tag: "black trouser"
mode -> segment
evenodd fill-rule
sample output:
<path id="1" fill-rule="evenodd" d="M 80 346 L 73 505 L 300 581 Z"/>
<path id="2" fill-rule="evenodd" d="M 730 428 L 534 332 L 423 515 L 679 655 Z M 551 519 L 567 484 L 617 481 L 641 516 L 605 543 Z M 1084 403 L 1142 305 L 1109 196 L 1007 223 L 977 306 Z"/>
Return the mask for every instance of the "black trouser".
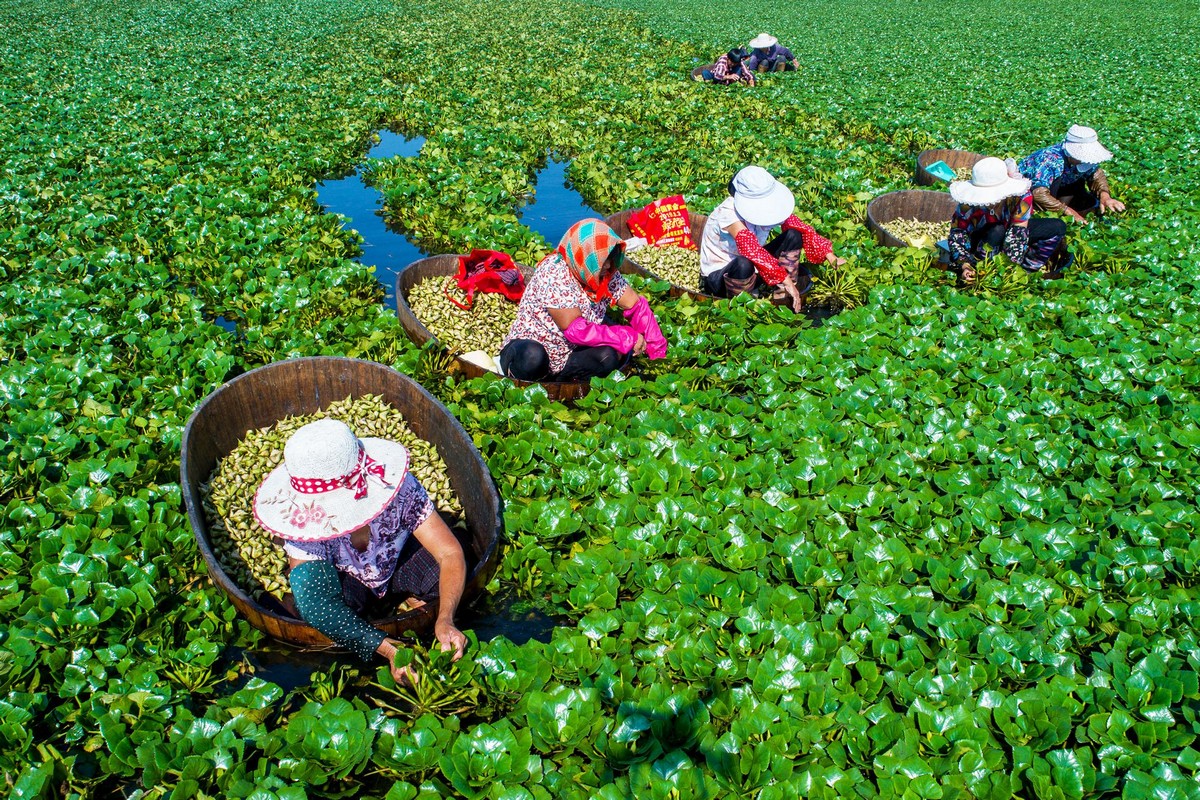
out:
<path id="1" fill-rule="evenodd" d="M 387 592 L 382 598 L 356 578 L 339 570 L 339 576 L 345 604 L 355 613 L 368 619 L 379 619 L 393 614 L 400 600 L 411 597 L 426 601 L 437 596 L 440 584 L 440 570 L 437 560 L 420 544 L 415 535 L 410 535 L 402 549 L 394 572 L 389 581 Z"/>
<path id="2" fill-rule="evenodd" d="M 1055 218 L 1042 218 L 1036 217 L 1031 219 L 1028 226 L 1029 238 L 1026 256 L 1021 266 L 1030 270 L 1040 269 L 1053 259 L 1051 270 L 1055 269 L 1069 257 L 1065 243 L 1067 229 L 1065 221 Z M 995 254 L 1002 253 L 1008 226 L 1001 223 L 994 223 L 983 227 L 971 234 L 971 252 L 978 258 L 986 257 L 985 248 L 989 248 Z"/>
<path id="3" fill-rule="evenodd" d="M 757 268 L 749 258 L 739 255 L 732 259 L 726 266 L 703 277 L 703 288 L 706 293 L 719 297 L 731 298 L 737 294 L 744 292 L 751 292 L 761 287 L 763 283 L 757 274 Z M 787 229 L 767 243 L 764 249 L 778 260 L 783 254 L 801 253 L 803 249 L 803 238 L 801 232 L 791 229 Z M 811 270 L 809 264 L 799 264 L 799 273 L 793 277 L 801 294 L 805 294 L 811 289 Z"/>
<path id="4" fill-rule="evenodd" d="M 1069 184 L 1062 184 L 1061 176 L 1048 187 L 1050 194 L 1078 213 L 1085 214 L 1097 208 L 1099 204 L 1099 198 L 1090 191 L 1088 179 L 1080 178 Z"/>
<path id="5" fill-rule="evenodd" d="M 576 347 L 569 357 L 562 371 L 551 374 L 549 357 L 544 347 L 536 341 L 524 339 L 513 339 L 502 349 L 499 359 L 501 370 L 506 376 L 519 380 L 537 382 L 552 378 L 556 380 L 580 380 L 588 378 L 605 376 L 624 366 L 631 357 L 609 346 L 586 347 L 582 346 Z"/>

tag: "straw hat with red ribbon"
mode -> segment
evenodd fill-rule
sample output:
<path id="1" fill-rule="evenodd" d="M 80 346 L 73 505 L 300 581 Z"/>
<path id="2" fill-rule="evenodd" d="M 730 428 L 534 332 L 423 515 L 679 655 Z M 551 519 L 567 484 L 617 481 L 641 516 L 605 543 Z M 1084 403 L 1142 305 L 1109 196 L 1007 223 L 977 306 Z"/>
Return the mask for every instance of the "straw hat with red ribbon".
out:
<path id="1" fill-rule="evenodd" d="M 264 528 L 286 539 L 301 541 L 320 541 L 347 534 L 371 522 L 384 510 L 396 495 L 408 470 L 409 454 L 403 445 L 383 439 L 372 438 L 358 439 L 346 424 L 336 420 L 324 419 L 303 426 L 288 439 L 284 451 L 284 462 L 264 478 L 255 496 L 254 509 L 257 520 Z"/>

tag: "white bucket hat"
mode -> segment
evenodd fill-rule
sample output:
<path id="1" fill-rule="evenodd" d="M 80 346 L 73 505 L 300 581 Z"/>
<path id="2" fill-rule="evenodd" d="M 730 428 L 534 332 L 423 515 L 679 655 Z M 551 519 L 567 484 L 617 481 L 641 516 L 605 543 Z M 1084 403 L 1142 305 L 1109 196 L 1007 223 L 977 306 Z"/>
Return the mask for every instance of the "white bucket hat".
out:
<path id="1" fill-rule="evenodd" d="M 1094 129 L 1080 125 L 1072 125 L 1069 130 L 1063 142 L 1063 148 L 1069 156 L 1087 164 L 1098 164 L 1112 159 L 1112 153 L 1099 143 L 1097 134 Z"/>
<path id="2" fill-rule="evenodd" d="M 736 212 L 743 219 L 753 225 L 763 227 L 773 227 L 782 223 L 792 214 L 795 206 L 794 197 L 789 189 L 779 182 L 764 169 L 757 166 L 747 166 L 740 170 L 733 179 L 732 183 L 734 191 L 733 199 Z"/>
<path id="3" fill-rule="evenodd" d="M 1013 177 L 1003 161 L 993 156 L 979 160 L 973 167 L 971 179 L 950 182 L 949 193 L 957 203 L 972 206 L 988 206 L 1010 197 L 1023 195 L 1029 192 L 1031 184 L 1030 180 L 1020 177 Z"/>
<path id="4" fill-rule="evenodd" d="M 772 47 L 778 42 L 777 38 L 765 33 L 761 33 L 750 41 L 748 46 L 752 49 L 763 49 Z"/>
<path id="5" fill-rule="evenodd" d="M 264 528 L 286 539 L 302 541 L 319 541 L 334 538 L 353 531 L 370 522 L 382 512 L 396 495 L 408 469 L 409 455 L 405 447 L 397 443 L 377 438 L 358 439 L 345 423 L 330 418 L 303 425 L 288 439 L 284 451 L 284 462 L 268 474 L 257 491 L 254 502 L 255 517 Z"/>

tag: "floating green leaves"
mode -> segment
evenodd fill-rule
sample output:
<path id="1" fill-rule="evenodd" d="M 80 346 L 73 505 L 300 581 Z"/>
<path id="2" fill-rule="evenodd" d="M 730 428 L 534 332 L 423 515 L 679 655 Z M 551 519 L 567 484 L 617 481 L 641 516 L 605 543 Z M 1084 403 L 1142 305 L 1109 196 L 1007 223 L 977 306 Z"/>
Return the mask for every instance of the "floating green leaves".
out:
<path id="1" fill-rule="evenodd" d="M 965 63 L 955 43 L 981 3 L 788 5 L 752 0 L 733 16 L 701 2 L 638 2 L 633 11 L 570 3 L 214 2 L 125 0 L 86 8 L 28 0 L 0 10 L 0 99 L 0 334 L 0 774 L 13 797 L 504 797 L 1193 798 L 1200 769 L 1198 684 L 1200 409 L 1197 205 L 1189 159 L 1196 148 L 1196 9 L 1177 1 L 1139 9 L 1069 0 L 1047 25 L 1044 7 L 1010 7 Z M 475 642 L 463 662 L 428 661 L 428 681 L 408 695 L 324 676 L 290 693 L 237 659 L 257 638 L 204 578 L 176 487 L 181 430 L 196 403 L 226 378 L 272 359 L 325 353 L 375 358 L 416 373 L 448 402 L 482 448 L 505 499 L 507 546 L 493 584 L 572 620 L 546 643 Z M 670 358 L 603 381 L 571 410 L 499 380 L 443 381 L 444 364 L 405 343 L 373 277 L 352 260 L 360 242 L 316 206 L 313 182 L 351 169 L 380 123 L 428 138 L 420 157 L 369 164 L 390 218 L 432 251 L 500 246 L 530 264 L 549 248 L 515 217 L 546 157 L 571 158 L 569 177 L 593 206 L 610 212 L 681 191 L 698 212 L 715 206 L 737 167 L 759 162 L 794 189 L 799 210 L 851 263 L 819 274 L 813 300 L 849 309 L 814 331 L 768 303 L 669 300 L 662 284 L 643 283 L 671 345 Z M 1057 283 L 1000 270 L 962 292 L 916 251 L 878 248 L 860 222 L 866 199 L 907 185 L 915 152 L 939 144 L 1016 156 L 1058 139 L 1072 120 L 1095 125 L 1116 154 L 1108 172 L 1128 211 L 1070 229 L 1077 269 Z M 692 66 L 746 37 L 742 18 L 769 19 L 804 67 L 736 94 L 685 80 Z M 997 125 L 996 103 L 1021 112 Z"/>

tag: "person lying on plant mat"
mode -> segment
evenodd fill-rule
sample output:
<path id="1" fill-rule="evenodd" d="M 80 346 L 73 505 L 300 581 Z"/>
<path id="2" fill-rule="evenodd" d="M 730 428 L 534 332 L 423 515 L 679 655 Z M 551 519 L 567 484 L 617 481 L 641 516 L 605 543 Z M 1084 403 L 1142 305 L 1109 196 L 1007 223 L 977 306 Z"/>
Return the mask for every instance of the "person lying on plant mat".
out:
<path id="1" fill-rule="evenodd" d="M 1035 209 L 1060 213 L 1082 223 L 1087 213 L 1094 210 L 1120 212 L 1125 210 L 1124 204 L 1112 197 L 1105 172 L 1099 165 L 1112 158 L 1112 153 L 1100 144 L 1095 130 L 1081 125 L 1072 125 L 1063 141 L 1037 151 L 1021 160 L 1018 167 L 1021 174 L 1032 182 L 1032 193 Z"/>
<path id="2" fill-rule="evenodd" d="M 703 70 L 703 80 L 726 85 L 738 83 L 744 83 L 751 87 L 755 85 L 754 75 L 746 65 L 746 60 L 749 55 L 744 48 L 734 48 L 724 55 L 720 56 L 710 69 Z"/>
<path id="3" fill-rule="evenodd" d="M 400 600 L 414 597 L 416 605 L 438 597 L 438 611 L 433 632 L 445 651 L 453 650 L 455 660 L 462 656 L 468 640 L 455 625 L 455 613 L 464 590 L 466 571 L 462 546 L 439 515 L 421 483 L 408 471 L 409 453 L 401 444 L 378 438 L 358 439 L 345 423 L 327 418 L 301 427 L 286 441 L 283 463 L 266 476 L 255 495 L 255 517 L 268 530 L 283 538 L 290 568 L 289 579 L 297 610 L 304 620 L 333 641 L 369 662 L 375 653 L 387 659 L 397 682 L 408 678 L 407 668 L 395 666 L 396 642 L 364 619 L 392 616 Z"/>
<path id="4" fill-rule="evenodd" d="M 799 62 L 788 48 L 778 44 L 777 38 L 766 33 L 762 33 L 749 41 L 750 54 L 747 60 L 747 67 L 752 72 L 760 71 L 766 72 L 795 71 L 798 67 Z"/>
<path id="5" fill-rule="evenodd" d="M 1059 273 L 1074 261 L 1065 246 L 1066 224 L 1060 219 L 1032 218 L 1033 201 L 1029 180 L 1011 172 L 999 158 L 987 157 L 974 164 L 971 180 L 951 181 L 949 192 L 958 205 L 953 213 L 948 241 L 952 268 L 959 272 L 965 282 L 974 281 L 976 262 L 1002 252 L 1014 263 L 1031 272 Z"/>
<path id="6" fill-rule="evenodd" d="M 728 185 L 729 197 L 716 207 L 709 216 L 700 243 L 701 286 L 706 293 L 719 297 L 732 297 L 743 292 L 760 293 L 764 286 L 772 287 L 771 300 L 778 303 L 789 303 L 796 313 L 803 309 L 803 297 L 812 287 L 811 265 L 823 261 L 835 267 L 846 263 L 834 254 L 831 243 L 793 214 L 795 204 L 792 192 L 760 166 L 747 166 L 737 172 Z M 768 237 L 776 226 L 782 226 L 782 232 L 768 243 Z"/>
<path id="7" fill-rule="evenodd" d="M 578 380 L 607 375 L 625 365 L 633 355 L 645 355 L 654 360 L 665 356 L 668 344 L 645 298 L 637 294 L 618 271 L 624 258 L 625 243 L 612 228 L 599 219 L 586 219 L 571 226 L 556 249 L 538 264 L 518 307 L 517 315 L 503 343 L 499 359 L 501 370 L 509 377 L 525 381 Z M 622 309 L 629 325 L 605 325 L 605 311 L 614 304 Z"/>

